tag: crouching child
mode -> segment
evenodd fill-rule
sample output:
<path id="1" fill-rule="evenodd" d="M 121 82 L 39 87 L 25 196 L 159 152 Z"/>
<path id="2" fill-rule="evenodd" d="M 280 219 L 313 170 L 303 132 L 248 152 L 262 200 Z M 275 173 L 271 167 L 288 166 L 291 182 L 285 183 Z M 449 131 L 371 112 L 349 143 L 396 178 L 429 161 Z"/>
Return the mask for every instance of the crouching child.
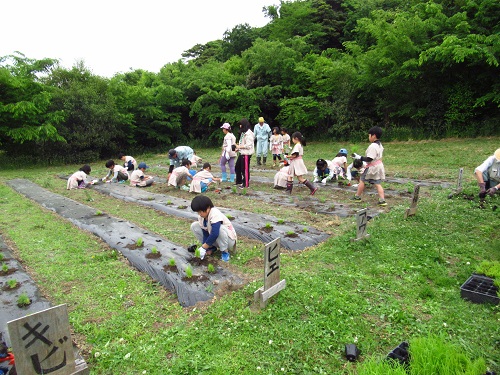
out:
<path id="1" fill-rule="evenodd" d="M 138 164 L 138 169 L 134 170 L 131 175 L 130 181 L 130 185 L 132 186 L 141 187 L 145 187 L 153 185 L 154 179 L 152 176 L 146 175 L 144 173 L 149 166 L 146 165 L 146 163 L 142 162 Z"/>
<path id="2" fill-rule="evenodd" d="M 235 250 L 237 238 L 236 232 L 230 221 L 219 209 L 215 207 L 211 199 L 204 195 L 199 195 L 194 198 L 191 203 L 191 209 L 198 214 L 198 221 L 191 223 L 191 230 L 195 236 L 202 245 L 199 249 L 201 260 L 207 255 L 212 255 L 218 248 L 221 252 L 221 259 L 226 262 L 230 259 L 229 249 Z"/>

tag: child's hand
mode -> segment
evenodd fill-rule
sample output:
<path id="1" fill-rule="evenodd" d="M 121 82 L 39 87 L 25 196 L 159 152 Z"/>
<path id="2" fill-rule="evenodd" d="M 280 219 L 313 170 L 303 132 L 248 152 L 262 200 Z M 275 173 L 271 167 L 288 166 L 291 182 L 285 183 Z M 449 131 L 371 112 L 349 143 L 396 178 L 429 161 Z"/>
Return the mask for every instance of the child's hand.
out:
<path id="1" fill-rule="evenodd" d="M 353 153 L 352 156 L 354 159 L 361 159 L 361 156 L 355 153 Z"/>

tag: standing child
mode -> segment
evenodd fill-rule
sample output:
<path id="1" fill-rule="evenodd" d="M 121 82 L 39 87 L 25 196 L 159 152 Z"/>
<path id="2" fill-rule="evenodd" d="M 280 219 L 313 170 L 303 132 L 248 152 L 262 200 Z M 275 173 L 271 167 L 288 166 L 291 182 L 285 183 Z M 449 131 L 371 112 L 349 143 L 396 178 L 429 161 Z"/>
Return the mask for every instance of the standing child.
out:
<path id="1" fill-rule="evenodd" d="M 134 170 L 131 175 L 130 181 L 130 185 L 132 186 L 141 187 L 145 187 L 150 186 L 153 184 L 154 180 L 152 176 L 146 175 L 144 173 L 149 166 L 146 165 L 146 163 L 142 162 L 138 164 L 138 169 Z"/>
<path id="2" fill-rule="evenodd" d="M 270 150 L 272 154 L 273 158 L 273 167 L 276 167 L 277 163 L 277 160 L 281 161 L 281 155 L 283 152 L 283 138 L 281 134 L 279 132 L 279 128 L 275 126 L 272 130 L 272 134 L 270 138 Z"/>
<path id="3" fill-rule="evenodd" d="M 174 168 L 168 179 L 168 186 L 173 186 L 180 189 L 185 190 L 189 190 L 189 188 L 185 185 L 188 180 L 191 180 L 190 168 L 192 164 L 190 160 L 186 159 L 183 159 L 180 167 Z"/>
<path id="4" fill-rule="evenodd" d="M 119 153 L 118 158 L 124 162 L 123 166 L 126 168 L 129 173 L 133 171 L 138 168 L 138 165 L 136 160 L 131 156 L 126 155 L 122 153 Z"/>
<path id="5" fill-rule="evenodd" d="M 229 123 L 225 123 L 220 127 L 223 129 L 223 133 L 225 134 L 222 147 L 222 154 L 220 158 L 220 164 L 222 175 L 222 181 L 231 182 L 235 182 L 235 171 L 236 147 L 236 138 L 232 132 L 231 127 Z M 229 180 L 227 177 L 226 162 L 229 166 L 230 175 Z"/>
<path id="6" fill-rule="evenodd" d="M 114 161 L 112 160 L 108 160 L 105 164 L 106 168 L 110 169 L 109 170 L 108 174 L 102 179 L 102 181 L 107 182 L 112 182 L 125 183 L 125 181 L 129 178 L 127 169 L 119 165 L 116 165 Z"/>
<path id="7" fill-rule="evenodd" d="M 69 177 L 67 183 L 67 189 L 85 188 L 90 185 L 91 185 L 91 182 L 87 181 L 87 176 L 89 175 L 91 171 L 91 167 L 88 165 L 84 165 L 76 172 Z"/>
<path id="8" fill-rule="evenodd" d="M 378 206 L 386 206 L 387 204 L 385 200 L 384 191 L 381 185 L 381 181 L 385 179 L 385 170 L 382 161 L 383 151 L 384 149 L 380 141 L 382 130 L 380 127 L 376 126 L 368 130 L 369 141 L 372 142 L 366 151 L 366 156 L 361 156 L 357 154 L 353 154 L 353 158 L 367 162 L 366 168 L 361 176 L 356 195 L 351 199 L 355 201 L 361 201 L 361 196 L 364 190 L 366 181 L 367 183 L 374 184 L 377 190 L 379 197 Z"/>
<path id="9" fill-rule="evenodd" d="M 281 130 L 281 134 L 282 136 L 284 153 L 289 153 L 287 152 L 291 150 L 290 136 L 287 132 L 287 130 L 286 128 L 282 128 Z"/>
<path id="10" fill-rule="evenodd" d="M 250 128 L 251 126 L 249 122 L 245 117 L 239 121 L 240 131 L 240 137 L 239 142 L 236 146 L 236 149 L 239 153 L 236 163 L 235 169 L 236 175 L 236 184 L 241 189 L 249 187 L 250 177 L 250 162 L 251 158 L 254 153 L 254 142 L 255 138 L 254 134 Z"/>
<path id="11" fill-rule="evenodd" d="M 297 176 L 298 180 L 310 189 L 310 195 L 314 195 L 318 188 L 316 187 L 304 177 L 307 173 L 307 169 L 304 163 L 302 158 L 303 154 L 303 148 L 306 144 L 305 139 L 300 132 L 294 132 L 292 135 L 292 141 L 294 144 L 291 154 L 288 158 L 290 162 L 289 174 L 287 183 L 286 190 L 290 195 L 293 187 L 293 177 Z"/>
<path id="12" fill-rule="evenodd" d="M 203 169 L 199 172 L 195 174 L 191 183 L 189 191 L 197 193 L 203 193 L 208 190 L 208 186 L 215 182 L 219 182 L 222 180 L 213 176 L 211 172 L 211 165 L 207 162 L 203 164 Z"/>
<path id="13" fill-rule="evenodd" d="M 215 207 L 211 199 L 203 195 L 195 197 L 191 203 L 191 209 L 198 213 L 198 221 L 191 223 L 191 230 L 201 244 L 200 251 L 200 258 L 203 259 L 205 255 L 211 255 L 219 247 L 222 260 L 226 262 L 230 259 L 229 249 L 235 249 L 237 238 L 236 232 L 230 221 L 219 209 Z"/>

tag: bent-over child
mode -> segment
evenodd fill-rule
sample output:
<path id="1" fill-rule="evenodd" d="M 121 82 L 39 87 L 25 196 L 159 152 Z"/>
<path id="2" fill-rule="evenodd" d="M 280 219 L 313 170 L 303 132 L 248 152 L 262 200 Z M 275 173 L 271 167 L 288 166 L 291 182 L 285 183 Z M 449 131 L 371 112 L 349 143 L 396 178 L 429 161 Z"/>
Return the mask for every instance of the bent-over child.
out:
<path id="1" fill-rule="evenodd" d="M 320 182 L 324 185 L 335 178 L 335 172 L 333 164 L 331 161 L 327 161 L 323 159 L 318 159 L 316 163 L 316 167 L 313 172 L 314 179 L 313 182 Z"/>
<path id="2" fill-rule="evenodd" d="M 108 160 L 105 164 L 106 168 L 110 169 L 109 170 L 108 174 L 102 179 L 102 181 L 107 182 L 114 182 L 123 183 L 129 179 L 129 177 L 127 169 L 119 165 L 115 164 L 114 160 Z"/>
<path id="3" fill-rule="evenodd" d="M 354 159 L 352 163 L 347 167 L 346 177 L 350 184 L 353 178 L 357 181 L 359 182 L 360 178 L 360 175 L 364 172 L 367 163 L 359 159 Z"/>
<path id="4" fill-rule="evenodd" d="M 384 191 L 381 183 L 385 178 L 385 170 L 382 161 L 383 151 L 384 149 L 380 141 L 382 130 L 379 126 L 375 126 L 369 129 L 368 134 L 369 141 L 372 142 L 366 150 L 366 156 L 361 156 L 357 154 L 353 154 L 353 157 L 362 161 L 367 162 L 366 168 L 360 178 L 360 182 L 358 186 L 356 195 L 351 199 L 355 201 L 361 201 L 361 196 L 363 193 L 366 183 L 374 184 L 377 190 L 379 198 L 378 205 L 381 206 L 386 206 L 387 204 L 385 200 Z"/>
<path id="5" fill-rule="evenodd" d="M 348 153 L 346 149 L 342 148 L 343 149 L 340 149 L 336 156 L 332 161 L 335 176 L 336 180 L 339 177 L 344 177 L 347 170 L 347 157 Z"/>
<path id="6" fill-rule="evenodd" d="M 150 186 L 153 184 L 154 180 L 152 176 L 146 175 L 143 173 L 150 167 L 148 166 L 147 166 L 145 162 L 142 162 L 138 164 L 138 169 L 134 170 L 131 175 L 130 180 L 130 185 L 132 186 L 141 187 L 145 187 Z"/>
<path id="7" fill-rule="evenodd" d="M 230 259 L 229 249 L 235 250 L 237 238 L 236 232 L 229 219 L 217 208 L 214 205 L 210 198 L 204 195 L 194 197 L 191 203 L 191 209 L 198 214 L 198 221 L 191 223 L 191 230 L 201 244 L 199 249 L 201 260 L 207 255 L 212 255 L 218 248 L 221 252 L 221 259 L 226 262 Z"/>
<path id="8" fill-rule="evenodd" d="M 193 180 L 191 182 L 189 191 L 197 193 L 203 193 L 208 190 L 208 186 L 216 182 L 221 182 L 221 179 L 213 176 L 211 172 L 211 164 L 207 162 L 203 164 L 203 169 L 197 173 L 193 176 Z"/>
<path id="9" fill-rule="evenodd" d="M 138 168 L 138 165 L 136 160 L 131 156 L 126 155 L 122 153 L 119 153 L 118 158 L 124 162 L 123 166 L 127 169 L 128 172 L 131 172 Z"/>
<path id="10" fill-rule="evenodd" d="M 284 166 L 275 174 L 274 179 L 274 189 L 286 189 L 289 173 L 289 166 Z"/>
<path id="11" fill-rule="evenodd" d="M 292 135 L 292 142 L 294 143 L 294 147 L 291 152 L 291 155 L 288 157 L 290 165 L 289 168 L 289 174 L 286 188 L 286 192 L 291 195 L 293 187 L 293 177 L 297 176 L 298 180 L 310 189 L 310 195 L 314 195 L 318 188 L 316 187 L 309 181 L 304 177 L 307 173 L 307 169 L 304 163 L 302 158 L 303 152 L 303 147 L 306 144 L 305 139 L 300 132 L 294 132 Z"/>
<path id="12" fill-rule="evenodd" d="M 186 185 L 187 182 L 192 180 L 190 172 L 190 168 L 193 162 L 187 159 L 183 159 L 180 167 L 174 168 L 168 179 L 168 186 L 173 186 L 180 189 L 185 190 L 190 190 Z"/>
<path id="13" fill-rule="evenodd" d="M 87 181 L 87 177 L 90 173 L 92 168 L 88 165 L 84 165 L 78 171 L 74 173 L 68 178 L 67 185 L 67 189 L 85 188 L 92 184 L 90 183 L 92 182 Z"/>

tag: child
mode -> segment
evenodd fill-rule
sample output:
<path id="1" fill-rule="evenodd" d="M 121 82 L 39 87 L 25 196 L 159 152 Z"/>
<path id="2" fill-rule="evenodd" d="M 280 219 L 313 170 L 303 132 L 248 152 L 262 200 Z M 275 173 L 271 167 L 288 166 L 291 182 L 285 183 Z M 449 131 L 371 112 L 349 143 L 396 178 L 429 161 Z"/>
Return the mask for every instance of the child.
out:
<path id="1" fill-rule="evenodd" d="M 294 144 L 291 154 L 288 158 L 290 162 L 288 179 L 286 189 L 287 193 L 291 194 L 293 186 L 293 176 L 297 176 L 298 180 L 310 189 L 310 195 L 314 195 L 318 188 L 316 187 L 303 176 L 307 174 L 307 169 L 302 159 L 303 151 L 303 146 L 305 146 L 305 140 L 300 132 L 294 132 L 292 135 L 292 140 Z"/>
<path id="2" fill-rule="evenodd" d="M 279 128 L 275 126 L 272 130 L 272 134 L 270 138 L 270 150 L 273 156 L 273 167 L 276 167 L 278 158 L 281 162 L 281 155 L 283 152 L 283 138 L 281 134 L 279 134 Z"/>
<path id="3" fill-rule="evenodd" d="M 290 137 L 291 136 L 287 133 L 287 129 L 286 128 L 282 128 L 281 131 L 284 152 L 286 153 L 291 150 Z"/>
<path id="4" fill-rule="evenodd" d="M 84 188 L 88 187 L 92 183 L 87 181 L 87 176 L 89 175 L 91 171 L 91 167 L 88 165 L 84 165 L 76 172 L 69 177 L 67 183 L 67 190 L 79 188 Z"/>
<path id="5" fill-rule="evenodd" d="M 190 185 L 189 191 L 197 193 L 203 193 L 207 191 L 209 185 L 215 182 L 219 182 L 222 180 L 213 176 L 211 172 L 211 165 L 207 162 L 203 164 L 203 168 L 200 172 L 196 173 Z"/>
<path id="6" fill-rule="evenodd" d="M 343 178 L 345 173 L 347 169 L 347 154 L 348 154 L 347 150 L 342 148 L 336 156 L 332 161 L 333 171 L 335 179 L 339 177 Z"/>
<path id="7" fill-rule="evenodd" d="M 367 163 L 366 168 L 361 176 L 356 195 L 351 199 L 355 201 L 361 201 L 361 196 L 363 193 L 366 181 L 367 183 L 374 184 L 377 190 L 379 197 L 378 206 L 386 206 L 387 204 L 385 200 L 383 187 L 381 185 L 381 181 L 385 179 L 385 170 L 382 161 L 383 151 L 384 149 L 380 141 L 382 130 L 380 127 L 376 126 L 368 130 L 369 141 L 372 142 L 366 151 L 366 156 L 361 156 L 357 154 L 353 154 L 353 158 L 368 162 Z"/>
<path id="8" fill-rule="evenodd" d="M 235 173 L 235 162 L 237 154 L 235 150 L 236 148 L 236 138 L 232 131 L 231 127 L 229 123 L 224 123 L 221 127 L 224 134 L 222 149 L 222 153 L 220 159 L 220 164 L 222 175 L 222 181 L 230 182 L 234 183 L 236 174 Z M 226 162 L 229 166 L 230 178 L 228 179 L 227 177 Z"/>
<path id="9" fill-rule="evenodd" d="M 480 191 L 479 192 L 479 198 L 484 199 L 487 194 L 493 197 L 497 193 L 500 188 L 500 147 L 494 153 L 494 154 L 489 157 L 480 165 L 475 169 L 474 173 L 477 180 Z"/>
<path id="10" fill-rule="evenodd" d="M 362 161 L 359 159 L 354 159 L 352 163 L 347 167 L 346 177 L 350 183 L 352 179 L 353 178 L 359 182 L 360 176 L 364 172 L 367 163 Z M 358 186 L 357 183 L 356 185 L 352 185 L 354 186 Z M 354 168 L 357 170 L 352 170 Z"/>
<path id="11" fill-rule="evenodd" d="M 138 169 L 133 171 L 130 178 L 130 185 L 132 186 L 141 187 L 145 187 L 150 186 L 153 184 L 154 180 L 152 176 L 146 175 L 144 173 L 147 168 L 150 168 L 144 162 L 140 162 L 138 166 Z"/>
<path id="12" fill-rule="evenodd" d="M 316 167 L 314 170 L 313 174 L 314 178 L 313 182 L 317 182 L 322 181 L 320 182 L 324 185 L 335 177 L 334 168 L 332 162 L 329 162 L 323 159 L 318 159 L 316 163 Z"/>
<path id="13" fill-rule="evenodd" d="M 207 196 L 201 195 L 195 197 L 191 203 L 191 209 L 199 214 L 198 221 L 191 223 L 191 230 L 201 244 L 200 251 L 200 258 L 203 259 L 205 255 L 212 255 L 215 250 L 219 248 L 221 252 L 221 259 L 226 262 L 230 259 L 229 249 L 235 249 L 237 238 L 236 232 L 228 218 L 217 208 Z"/>
<path id="14" fill-rule="evenodd" d="M 116 163 L 112 160 L 108 160 L 105 164 L 106 168 L 110 169 L 109 170 L 108 174 L 102 179 L 102 181 L 107 182 L 112 182 L 125 183 L 125 181 L 129 178 L 127 169 L 121 166 L 114 164 Z"/>
<path id="15" fill-rule="evenodd" d="M 289 166 L 287 165 L 283 167 L 275 174 L 274 179 L 274 189 L 284 189 L 287 187 L 287 183 L 289 172 Z"/>
<path id="16" fill-rule="evenodd" d="M 190 181 L 192 180 L 192 176 L 190 172 L 190 168 L 192 164 L 190 160 L 186 159 L 182 159 L 181 166 L 174 169 L 173 170 L 168 179 L 168 186 L 173 186 L 186 191 L 190 189 L 185 185 L 188 180 Z"/>
<path id="17" fill-rule="evenodd" d="M 119 153 L 118 158 L 124 162 L 123 166 L 127 169 L 128 172 L 131 172 L 135 170 L 138 166 L 136 161 L 132 156 L 128 156 L 122 153 Z"/>

